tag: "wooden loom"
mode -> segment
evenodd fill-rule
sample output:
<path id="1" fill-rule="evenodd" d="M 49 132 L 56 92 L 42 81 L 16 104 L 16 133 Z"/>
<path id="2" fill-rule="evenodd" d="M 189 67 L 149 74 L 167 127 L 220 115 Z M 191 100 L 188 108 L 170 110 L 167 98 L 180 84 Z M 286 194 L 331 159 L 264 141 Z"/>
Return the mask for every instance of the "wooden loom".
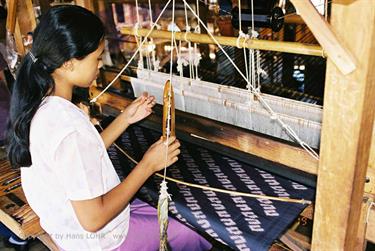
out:
<path id="1" fill-rule="evenodd" d="M 369 72 L 374 65 L 374 14 L 375 6 L 368 6 L 365 1 L 333 1 L 332 8 L 331 25 L 324 21 L 309 2 L 294 0 L 293 3 L 323 48 L 315 47 L 313 51 L 302 50 L 303 46 L 295 44 L 271 43 L 260 41 L 258 45 L 249 41 L 247 47 L 316 55 L 320 52 L 328 57 L 325 98 L 321 144 L 320 161 L 315 161 L 298 148 L 252 134 L 236 128 L 186 114 L 177 114 L 176 129 L 185 133 L 198 135 L 212 142 L 224 145 L 318 176 L 317 194 L 312 245 L 312 250 L 330 250 L 334 249 L 351 250 L 362 247 L 365 237 L 374 242 L 373 229 L 373 209 L 370 210 L 369 222 L 365 225 L 364 214 L 368 208 L 368 201 L 373 199 L 373 171 L 375 156 L 375 139 L 371 139 L 373 129 L 374 115 L 373 109 L 374 105 L 374 74 Z M 206 35 L 189 34 L 185 35 L 177 33 L 176 39 L 186 39 L 193 42 L 212 43 L 211 39 Z M 99 103 L 120 107 L 128 102 L 108 94 L 99 99 Z M 169 32 L 153 30 L 154 38 L 170 38 Z M 235 46 L 236 38 L 220 38 L 220 43 Z M 370 32 L 363 32 L 354 27 L 362 27 L 371 23 Z M 122 34 L 135 34 L 132 30 L 124 28 Z M 348 32 L 352 38 L 357 36 L 358 42 L 349 41 Z M 145 36 L 148 30 L 138 30 L 138 34 Z M 370 178 L 364 191 L 366 176 Z M 99 93 L 93 88 L 93 98 Z M 154 115 L 149 120 L 158 120 Z M 339 24 L 346 16 L 347 21 Z M 356 13 L 363 13 L 359 19 Z M 284 51 L 283 46 L 288 47 Z M 188 125 L 182 123 L 188 121 Z"/>
<path id="2" fill-rule="evenodd" d="M 374 210 L 371 209 L 366 231 L 365 216 L 369 206 L 368 201 L 372 201 L 374 197 L 375 161 L 375 139 L 373 127 L 375 94 L 374 89 L 374 73 L 370 71 L 374 69 L 375 55 L 374 51 L 375 43 L 375 5 L 369 5 L 366 0 L 341 0 L 333 1 L 332 6 L 331 25 L 327 24 L 310 5 L 308 1 L 302 0 L 294 0 L 293 3 L 322 46 L 324 54 L 328 55 L 323 116 L 320 158 L 319 162 L 313 159 L 298 147 L 293 146 L 252 134 L 244 130 L 187 114 L 177 114 L 176 129 L 187 134 L 196 134 L 218 144 L 222 144 L 265 159 L 316 175 L 318 179 L 312 246 L 312 250 L 330 250 L 334 249 L 347 250 L 361 249 L 365 238 L 375 243 L 375 229 Z M 130 101 L 111 94 L 105 94 L 97 102 L 121 109 Z M 283 44 L 276 42 L 268 49 L 282 50 Z M 83 5 L 91 9 L 94 1 L 79 1 Z M 152 116 L 148 119 L 161 122 L 160 117 Z M 93 96 L 97 95 L 97 89 L 92 89 Z M 256 48 L 267 45 L 261 42 Z M 365 33 L 363 26 L 370 26 Z M 366 177 L 369 177 L 369 182 L 365 184 Z M 352 42 L 352 37 L 358 39 Z"/>

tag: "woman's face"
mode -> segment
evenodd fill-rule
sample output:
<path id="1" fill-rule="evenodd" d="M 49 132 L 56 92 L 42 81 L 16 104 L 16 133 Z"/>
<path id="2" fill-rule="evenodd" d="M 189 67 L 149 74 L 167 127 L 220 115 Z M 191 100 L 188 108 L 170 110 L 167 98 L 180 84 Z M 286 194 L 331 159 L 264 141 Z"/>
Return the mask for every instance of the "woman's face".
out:
<path id="1" fill-rule="evenodd" d="M 98 48 L 93 52 L 88 55 L 84 58 L 80 60 L 76 59 L 73 59 L 72 62 L 73 71 L 70 77 L 72 82 L 75 86 L 84 87 L 89 87 L 92 83 L 97 77 L 99 73 L 99 68 L 102 67 L 102 56 L 104 49 L 104 42 L 101 42 Z"/>

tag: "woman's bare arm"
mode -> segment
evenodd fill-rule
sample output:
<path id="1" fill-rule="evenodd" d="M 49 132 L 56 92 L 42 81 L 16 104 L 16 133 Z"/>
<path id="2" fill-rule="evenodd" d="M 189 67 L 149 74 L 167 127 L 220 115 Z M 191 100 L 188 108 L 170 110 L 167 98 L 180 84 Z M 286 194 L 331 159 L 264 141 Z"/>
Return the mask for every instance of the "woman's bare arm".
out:
<path id="1" fill-rule="evenodd" d="M 72 201 L 71 202 L 78 219 L 83 228 L 87 231 L 94 232 L 98 231 L 119 214 L 128 204 L 131 199 L 144 183 L 154 172 L 162 169 L 165 164 L 165 159 L 166 145 L 161 139 L 153 144 L 146 153 L 143 158 L 139 163 L 127 177 L 124 181 L 107 193 L 96 198 L 88 200 Z M 174 137 L 171 137 L 168 149 L 167 167 L 177 161 L 177 156 L 180 152 L 179 148 L 180 144 Z"/>
<path id="2" fill-rule="evenodd" d="M 106 127 L 101 134 L 101 136 L 106 148 L 110 147 L 113 143 L 126 129 L 129 125 L 137 122 L 148 116 L 152 112 L 152 108 L 155 104 L 155 98 L 152 96 L 148 96 L 147 92 L 143 94 L 135 100 L 121 113 L 117 117 L 110 125 Z"/>

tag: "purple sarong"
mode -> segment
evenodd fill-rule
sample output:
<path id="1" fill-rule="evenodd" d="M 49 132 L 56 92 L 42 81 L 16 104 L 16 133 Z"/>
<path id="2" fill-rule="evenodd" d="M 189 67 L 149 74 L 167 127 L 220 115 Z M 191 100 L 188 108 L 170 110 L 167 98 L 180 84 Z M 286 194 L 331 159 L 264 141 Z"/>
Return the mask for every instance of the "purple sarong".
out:
<path id="1" fill-rule="evenodd" d="M 125 241 L 117 248 L 112 251 L 155 251 L 159 250 L 159 227 L 157 215 L 157 210 L 148 204 L 136 198 L 130 205 L 130 215 L 129 230 Z M 211 249 L 212 245 L 206 240 L 194 231 L 184 225 L 173 218 L 169 218 L 168 233 L 168 243 L 172 251 L 202 251 Z"/>
<path id="2" fill-rule="evenodd" d="M 128 235 L 121 245 L 112 251 L 155 251 L 159 250 L 159 227 L 157 215 L 157 210 L 148 204 L 136 198 L 130 205 L 130 217 Z M 210 243 L 194 231 L 184 225 L 173 218 L 169 217 L 168 234 L 168 243 L 172 251 L 203 251 L 210 250 L 212 246 Z M 66 251 L 60 247 L 59 247 L 60 251 Z"/>

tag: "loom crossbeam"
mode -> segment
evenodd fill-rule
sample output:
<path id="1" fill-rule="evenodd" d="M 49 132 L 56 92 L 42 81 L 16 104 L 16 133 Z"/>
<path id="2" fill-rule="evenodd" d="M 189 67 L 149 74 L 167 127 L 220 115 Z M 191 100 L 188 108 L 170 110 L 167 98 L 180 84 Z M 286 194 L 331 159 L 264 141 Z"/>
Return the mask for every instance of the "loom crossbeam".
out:
<path id="1" fill-rule="evenodd" d="M 263 40 L 252 40 L 245 42 L 245 39 L 241 38 L 239 44 L 246 48 L 250 49 L 254 49 L 274 51 L 280 52 L 291 53 L 314 56 L 324 56 L 324 53 L 320 46 L 315 45 L 305 44 L 294 42 L 283 42 Z M 185 41 L 189 41 L 193 43 L 216 44 L 209 35 L 205 34 L 187 33 L 186 35 L 182 32 L 175 32 L 175 40 Z M 140 29 L 136 32 L 133 28 L 125 27 L 120 30 L 123 35 L 136 35 L 136 33 L 140 36 L 146 36 L 150 30 L 146 29 Z M 222 45 L 237 46 L 237 37 L 233 37 L 215 36 L 215 39 Z M 150 33 L 149 38 L 170 39 L 172 33 L 168 31 L 155 30 Z"/>

